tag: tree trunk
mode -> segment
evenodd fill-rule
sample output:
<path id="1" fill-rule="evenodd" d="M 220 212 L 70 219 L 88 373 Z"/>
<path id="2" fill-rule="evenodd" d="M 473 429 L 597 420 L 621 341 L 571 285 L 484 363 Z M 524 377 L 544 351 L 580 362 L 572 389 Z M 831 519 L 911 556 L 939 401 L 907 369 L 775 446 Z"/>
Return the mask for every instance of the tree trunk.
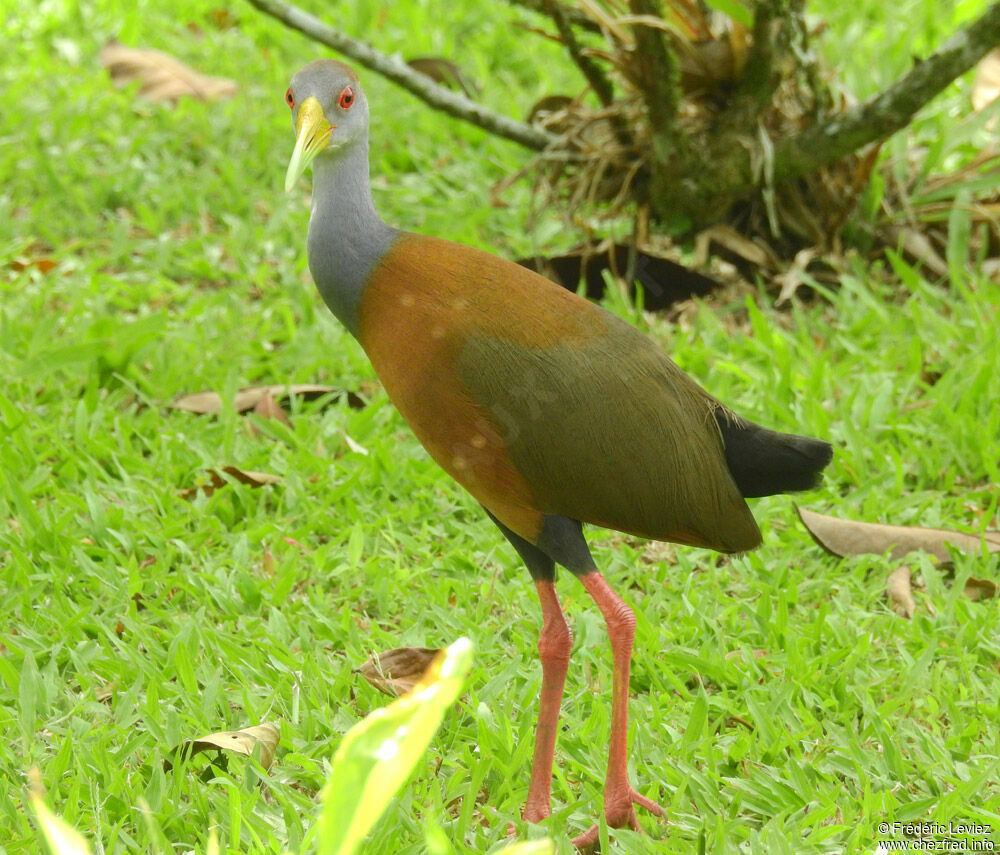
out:
<path id="1" fill-rule="evenodd" d="M 874 143 L 880 143 L 908 125 L 918 110 L 1000 43 L 1000 3 L 995 3 L 977 20 L 951 38 L 939 51 L 926 59 L 917 59 L 912 69 L 884 91 L 842 113 L 829 113 L 829 92 L 818 90 L 810 68 L 797 62 L 793 74 L 802 78 L 794 88 L 813 99 L 814 120 L 802 129 L 771 139 L 767 110 L 778 109 L 773 100 L 778 87 L 775 68 L 792 57 L 809 55 L 804 51 L 792 51 L 794 33 L 805 34 L 801 3 L 778 0 L 759 0 L 756 10 L 755 47 L 739 86 L 712 126 L 671 146 L 653 145 L 649 181 L 649 204 L 662 219 L 685 218 L 695 229 L 708 226 L 724 217 L 734 204 L 832 165 Z"/>

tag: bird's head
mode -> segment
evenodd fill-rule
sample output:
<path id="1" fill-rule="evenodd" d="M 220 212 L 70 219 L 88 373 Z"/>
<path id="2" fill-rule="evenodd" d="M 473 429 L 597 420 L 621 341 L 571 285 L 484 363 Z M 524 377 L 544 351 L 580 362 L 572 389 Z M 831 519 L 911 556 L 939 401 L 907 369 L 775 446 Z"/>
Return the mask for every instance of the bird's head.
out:
<path id="1" fill-rule="evenodd" d="M 311 62 L 294 75 L 285 96 L 286 102 L 291 110 L 296 136 L 296 144 L 286 172 L 285 189 L 289 191 L 317 156 L 335 156 L 337 152 L 349 147 L 366 136 L 368 125 L 368 105 L 355 72 L 346 64 L 333 60 L 324 59 Z"/>

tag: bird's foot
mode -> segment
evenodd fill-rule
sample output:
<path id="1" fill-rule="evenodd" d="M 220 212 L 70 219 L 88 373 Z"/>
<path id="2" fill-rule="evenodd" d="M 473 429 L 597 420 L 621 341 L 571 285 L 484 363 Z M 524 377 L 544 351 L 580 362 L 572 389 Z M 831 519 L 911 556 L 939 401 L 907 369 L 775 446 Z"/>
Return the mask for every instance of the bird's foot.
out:
<path id="1" fill-rule="evenodd" d="M 530 823 L 536 824 L 541 822 L 551 814 L 551 808 L 547 801 L 535 804 L 530 800 L 525 804 L 522 814 L 523 819 Z"/>
<path id="2" fill-rule="evenodd" d="M 645 808 L 658 817 L 666 815 L 664 809 L 657 803 L 641 795 L 630 786 L 620 794 L 605 797 L 605 818 L 609 828 L 629 828 L 637 831 L 641 831 L 635 811 L 635 805 Z M 573 839 L 572 844 L 581 851 L 590 851 L 599 840 L 599 826 L 595 824 L 587 831 Z"/>
<path id="3" fill-rule="evenodd" d="M 526 822 L 534 824 L 540 823 L 551 814 L 551 808 L 547 798 L 534 800 L 529 797 L 522 810 L 522 819 Z M 508 839 L 512 840 L 516 837 L 517 831 L 517 826 L 513 823 L 508 823 L 507 828 L 507 835 Z"/>

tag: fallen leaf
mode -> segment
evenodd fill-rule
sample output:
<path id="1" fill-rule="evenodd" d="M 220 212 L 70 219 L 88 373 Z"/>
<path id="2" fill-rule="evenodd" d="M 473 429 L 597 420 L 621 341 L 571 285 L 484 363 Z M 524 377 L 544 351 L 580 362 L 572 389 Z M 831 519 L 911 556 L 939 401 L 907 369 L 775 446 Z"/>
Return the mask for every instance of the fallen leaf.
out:
<path id="1" fill-rule="evenodd" d="M 340 390 L 335 387 L 317 384 L 301 384 L 287 385 L 275 384 L 265 386 L 249 387 L 239 391 L 233 400 L 232 405 L 235 410 L 240 413 L 251 411 L 267 396 L 271 396 L 275 401 L 282 401 L 294 396 L 310 401 L 326 396 L 336 395 L 337 400 L 345 400 L 352 409 L 363 409 L 367 404 L 366 400 L 355 392 Z M 215 415 L 222 411 L 224 404 L 220 395 L 212 390 L 179 396 L 169 406 L 199 414 Z"/>
<path id="2" fill-rule="evenodd" d="M 948 277 L 950 272 L 947 262 L 941 257 L 928 237 L 918 229 L 908 226 L 900 226 L 891 225 L 886 228 L 887 242 L 895 242 L 904 255 L 924 265 L 933 274 L 940 277 Z"/>
<path id="3" fill-rule="evenodd" d="M 282 482 L 281 476 L 266 473 L 244 470 L 234 466 L 225 466 L 218 470 L 214 469 L 207 470 L 210 482 L 193 487 L 187 488 L 179 492 L 182 498 L 189 499 L 193 498 L 200 492 L 207 496 L 211 496 L 216 490 L 227 486 L 231 483 L 230 478 L 238 482 L 255 488 Z"/>
<path id="4" fill-rule="evenodd" d="M 791 265 L 783 272 L 774 277 L 773 281 L 780 286 L 780 291 L 775 303 L 777 307 L 791 301 L 801 285 L 805 284 L 808 267 L 819 251 L 817 247 L 801 249 L 795 256 Z"/>
<path id="5" fill-rule="evenodd" d="M 909 567 L 904 565 L 895 568 L 889 575 L 886 582 L 886 592 L 891 608 L 898 614 L 908 619 L 912 618 L 916 608 L 911 589 L 911 571 Z"/>
<path id="6" fill-rule="evenodd" d="M 680 58 L 680 81 L 682 89 L 688 93 L 700 93 L 719 89 L 721 85 L 734 83 L 746 60 L 745 45 L 734 44 L 730 38 L 725 37 L 696 42 L 685 42 L 683 51 Z M 738 46 L 744 49 L 743 55 L 738 60 L 734 53 L 734 48 Z"/>
<path id="7" fill-rule="evenodd" d="M 446 59 L 430 56 L 432 57 L 418 57 L 407 60 L 407 65 L 438 83 L 448 88 L 460 90 L 470 99 L 474 97 L 474 91 L 477 87 L 472 83 L 458 65 Z"/>
<path id="8" fill-rule="evenodd" d="M 554 134 L 559 132 L 558 123 L 567 115 L 566 111 L 575 101 L 570 95 L 547 95 L 538 100 L 530 109 L 527 116 L 527 123 L 549 128 Z M 563 130 L 565 130 L 565 123 L 563 123 Z"/>
<path id="9" fill-rule="evenodd" d="M 51 259 L 46 257 L 31 259 L 22 257 L 18 257 L 11 261 L 10 268 L 16 272 L 22 272 L 32 267 L 38 270 L 43 274 L 48 274 L 59 265 Z"/>
<path id="10" fill-rule="evenodd" d="M 238 25 L 239 20 L 228 8 L 222 7 L 209 10 L 206 14 L 206 18 L 219 30 L 228 30 Z"/>
<path id="11" fill-rule="evenodd" d="M 941 561 L 950 561 L 947 544 L 966 554 L 980 555 L 984 547 L 990 553 L 1000 552 L 1000 532 L 989 531 L 979 535 L 941 529 L 868 523 L 831 517 L 796 506 L 801 520 L 817 544 L 832 554 L 840 557 L 861 554 L 883 554 L 888 551 L 891 558 L 898 559 L 912 552 L 925 551 Z"/>
<path id="12" fill-rule="evenodd" d="M 978 112 L 993 103 L 1000 94 L 1000 48 L 994 48 L 979 62 L 971 93 L 971 101 L 974 110 Z"/>
<path id="13" fill-rule="evenodd" d="M 768 270 L 777 270 L 780 266 L 776 252 L 762 241 L 750 240 L 728 225 L 716 225 L 700 232 L 695 236 L 693 262 L 695 268 L 703 267 L 707 264 L 712 244 L 716 244 L 732 255 L 756 267 Z"/>
<path id="14" fill-rule="evenodd" d="M 326 855 L 350 855 L 358 851 L 364 838 L 384 812 L 423 756 L 446 711 L 456 701 L 472 665 L 472 644 L 467 638 L 460 638 L 441 653 L 430 666 L 424 679 L 409 693 L 376 710 L 349 730 L 340 741 L 321 795 L 322 805 L 317 825 L 317 839 L 322 841 L 321 850 Z"/>
<path id="15" fill-rule="evenodd" d="M 285 411 L 272 395 L 269 390 L 256 404 L 253 408 L 253 412 L 263 418 L 276 420 L 290 427 L 292 423 Z"/>
<path id="16" fill-rule="evenodd" d="M 963 588 L 963 592 L 967 598 L 973 601 L 995 598 L 1000 594 L 997 583 L 990 580 L 968 577 Z"/>
<path id="17" fill-rule="evenodd" d="M 265 544 L 262 551 L 261 564 L 262 571 L 268 576 L 274 576 L 276 566 L 276 562 L 272 553 L 268 547 Z"/>
<path id="18" fill-rule="evenodd" d="M 224 731 L 211 734 L 181 743 L 176 750 L 181 757 L 191 757 L 199 753 L 212 750 L 221 750 L 251 757 L 259 744 L 260 747 L 260 764 L 265 769 L 269 769 L 273 761 L 275 751 L 280 740 L 280 731 L 276 723 L 266 723 L 234 731 Z M 167 772 L 173 767 L 169 760 L 164 762 L 164 767 Z"/>
<path id="19" fill-rule="evenodd" d="M 157 50 L 129 47 L 111 38 L 100 51 L 101 64 L 107 70 L 114 84 L 121 87 L 135 82 L 140 84 L 138 95 L 149 100 L 175 102 L 180 98 L 186 96 L 208 101 L 231 97 L 238 92 L 236 81 L 203 75 L 166 53 Z"/>
<path id="20" fill-rule="evenodd" d="M 417 647 L 402 647 L 373 656 L 357 669 L 374 688 L 390 696 L 396 696 L 411 691 L 420 680 L 433 660 L 441 650 L 437 649 Z"/>

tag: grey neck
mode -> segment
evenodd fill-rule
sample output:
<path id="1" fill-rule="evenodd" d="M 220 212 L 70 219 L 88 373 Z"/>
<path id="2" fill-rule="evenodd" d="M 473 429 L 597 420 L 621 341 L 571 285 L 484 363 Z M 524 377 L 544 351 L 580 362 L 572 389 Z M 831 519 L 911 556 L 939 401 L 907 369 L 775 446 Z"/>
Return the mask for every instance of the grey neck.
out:
<path id="1" fill-rule="evenodd" d="M 358 336 L 358 315 L 361 296 L 369 275 L 400 233 L 383 222 L 376 211 L 370 192 L 367 140 L 357 140 L 344 150 L 321 155 L 313 162 L 313 201 L 308 233 L 307 250 L 310 272 L 326 304 L 353 335 Z"/>

